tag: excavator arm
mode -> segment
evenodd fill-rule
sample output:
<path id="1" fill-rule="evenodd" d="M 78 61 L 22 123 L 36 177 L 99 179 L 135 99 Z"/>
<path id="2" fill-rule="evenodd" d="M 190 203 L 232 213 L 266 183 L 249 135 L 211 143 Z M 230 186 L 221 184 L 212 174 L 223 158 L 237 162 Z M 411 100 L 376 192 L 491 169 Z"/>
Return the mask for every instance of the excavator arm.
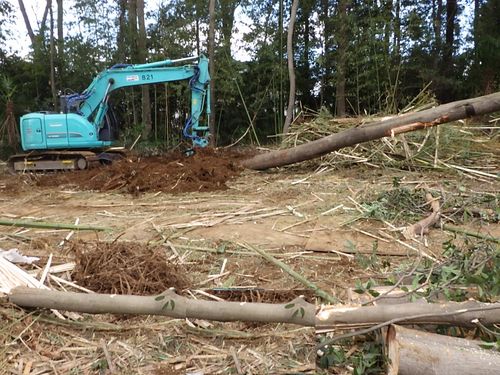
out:
<path id="1" fill-rule="evenodd" d="M 205 147 L 208 143 L 208 127 L 200 124 L 200 118 L 204 110 L 207 115 L 207 122 L 210 115 L 210 99 L 208 61 L 207 57 L 201 56 L 196 65 L 171 66 L 175 63 L 196 59 L 197 57 L 175 60 L 167 60 L 151 63 L 132 65 L 118 65 L 100 73 L 83 93 L 62 97 L 62 107 L 66 108 L 66 112 L 76 112 L 85 118 L 98 129 L 102 127 L 108 108 L 108 100 L 111 93 L 119 88 L 160 83 L 189 80 L 189 84 L 191 92 L 191 114 L 186 123 L 183 133 L 186 138 L 191 138 L 195 146 Z"/>

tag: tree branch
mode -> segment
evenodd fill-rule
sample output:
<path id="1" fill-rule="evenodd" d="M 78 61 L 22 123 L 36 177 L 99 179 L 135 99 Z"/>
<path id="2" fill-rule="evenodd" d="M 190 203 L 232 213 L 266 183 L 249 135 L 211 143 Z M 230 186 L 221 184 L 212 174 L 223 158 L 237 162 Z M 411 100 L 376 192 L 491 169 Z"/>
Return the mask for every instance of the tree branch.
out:
<path id="1" fill-rule="evenodd" d="M 110 313 L 114 314 L 155 315 L 160 315 L 183 319 L 185 318 L 202 319 L 218 321 L 245 321 L 273 323 L 279 322 L 296 324 L 304 326 L 314 326 L 316 306 L 307 302 L 302 297 L 298 297 L 288 303 L 281 304 L 234 302 L 226 302 L 199 300 L 194 300 L 178 295 L 172 290 L 168 290 L 157 296 L 112 295 L 106 294 L 90 294 L 45 290 L 23 287 L 16 287 L 10 291 L 9 301 L 23 307 L 33 307 L 54 309 L 94 314 L 101 314 Z"/>

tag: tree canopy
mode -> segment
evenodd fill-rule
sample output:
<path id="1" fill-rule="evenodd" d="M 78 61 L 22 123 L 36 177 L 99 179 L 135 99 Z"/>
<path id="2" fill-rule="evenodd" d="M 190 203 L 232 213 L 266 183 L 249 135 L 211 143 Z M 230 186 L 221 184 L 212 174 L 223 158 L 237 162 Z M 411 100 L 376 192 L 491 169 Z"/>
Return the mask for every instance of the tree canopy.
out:
<path id="1" fill-rule="evenodd" d="M 293 35 L 293 49 L 296 78 L 296 111 L 318 111 L 322 108 L 340 116 L 399 112 L 426 86 L 442 103 L 496 91 L 500 89 L 500 0 L 425 0 L 300 0 Z M 17 42 L 9 31 L 13 13 L 23 1 L 0 0 L 0 75 L 8 77 L 16 89 L 12 96 L 17 117 L 27 111 L 57 109 L 54 93 L 81 92 L 98 72 L 117 63 L 136 63 L 208 53 L 209 2 L 200 0 L 164 0 L 157 7 L 145 0 L 115 0 L 47 1 L 44 13 L 37 15 L 38 25 L 18 24 L 31 35 L 30 53 L 26 56 L 13 53 L 9 47 Z M 214 87 L 214 113 L 218 144 L 227 144 L 239 138 L 251 126 L 251 141 L 267 142 L 282 131 L 288 96 L 288 80 L 286 42 L 292 0 L 267 0 L 256 2 L 245 0 L 216 0 L 215 8 Z M 113 104 L 118 108 L 128 136 L 141 133 L 150 139 L 170 145 L 179 142 L 184 118 L 189 108 L 187 83 L 179 82 L 120 92 L 113 97 Z M 234 41 L 236 37 L 244 41 L 244 54 L 236 51 Z M 242 15 L 248 26 L 241 29 Z"/>

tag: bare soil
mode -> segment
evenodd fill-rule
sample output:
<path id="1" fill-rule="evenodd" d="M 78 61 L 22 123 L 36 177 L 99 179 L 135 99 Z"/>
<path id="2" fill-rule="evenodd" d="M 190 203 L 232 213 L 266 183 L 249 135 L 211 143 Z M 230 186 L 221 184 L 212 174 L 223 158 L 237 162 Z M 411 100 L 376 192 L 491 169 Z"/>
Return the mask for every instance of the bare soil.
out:
<path id="1" fill-rule="evenodd" d="M 450 170 L 437 171 L 384 169 L 362 164 L 346 167 L 313 169 L 306 165 L 261 172 L 241 170 L 237 162 L 246 155 L 209 149 L 187 158 L 179 154 L 150 158 L 131 157 L 111 166 L 81 172 L 16 176 L 0 173 L 0 218 L 73 224 L 78 218 L 80 224 L 110 228 L 103 232 L 77 232 L 66 242 L 69 230 L 0 227 L 0 248 L 18 247 L 23 254 L 42 258 L 35 265 L 22 267 L 40 272 L 52 253 L 52 265 L 76 262 L 75 270 L 57 275 L 96 292 L 142 294 L 154 294 L 172 286 L 191 298 L 208 298 L 203 293 L 231 301 L 283 302 L 304 294 L 310 302 L 315 298 L 299 282 L 251 250 L 248 245 L 256 246 L 277 258 L 328 292 L 347 302 L 348 289 L 371 278 L 382 284 L 389 276 L 413 263 L 420 250 L 437 259 L 441 256 L 443 242 L 457 235 L 434 227 L 425 238 L 410 240 L 403 239 L 399 226 L 413 224 L 405 214 L 405 202 L 398 207 L 402 214 L 390 223 L 369 216 L 364 209 L 382 194 L 394 189 L 394 181 L 411 192 L 422 189 L 453 203 L 443 206 L 448 220 L 463 228 L 499 237 L 500 227 L 497 221 L 474 215 L 463 216 L 463 209 L 494 210 L 498 200 L 498 180 L 480 181 Z M 224 323 L 154 317 L 84 316 L 78 321 L 56 319 L 50 312 L 25 311 L 3 301 L 0 307 L 0 338 L 5 347 L 0 351 L 0 367 L 7 373 L 106 374 L 110 361 L 117 374 L 237 373 L 238 365 L 248 374 L 317 373 L 314 329 L 280 324 Z M 49 278 L 48 286 L 61 290 L 61 286 Z M 348 369 L 335 369 L 336 373 L 349 373 Z M 372 263 L 365 262 L 370 255 L 376 256 Z"/>

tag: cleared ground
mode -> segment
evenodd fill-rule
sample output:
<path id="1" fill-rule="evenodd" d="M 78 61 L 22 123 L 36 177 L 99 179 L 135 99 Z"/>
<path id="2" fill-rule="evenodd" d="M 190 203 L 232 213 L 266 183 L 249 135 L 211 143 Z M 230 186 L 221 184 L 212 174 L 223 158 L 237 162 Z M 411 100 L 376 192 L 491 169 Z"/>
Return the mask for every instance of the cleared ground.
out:
<path id="1" fill-rule="evenodd" d="M 78 232 L 61 244 L 70 231 L 64 230 L 0 227 L 0 247 L 6 250 L 17 246 L 24 255 L 41 257 L 36 266 L 22 266 L 26 269 L 43 269 L 51 253 L 53 265 L 77 262 L 75 270 L 56 275 L 95 291 L 146 294 L 153 294 L 166 287 L 174 286 L 184 295 L 194 298 L 222 298 L 228 300 L 282 302 L 304 294 L 313 302 L 313 297 L 301 284 L 251 250 L 251 245 L 265 250 L 328 292 L 347 302 L 347 289 L 371 278 L 381 284 L 396 271 L 411 265 L 420 251 L 436 260 L 441 258 L 443 243 L 457 235 L 435 227 L 423 238 L 406 240 L 400 230 L 430 213 L 424 195 L 426 191 L 441 199 L 445 221 L 464 229 L 500 238 L 500 226 L 496 218 L 499 196 L 498 179 L 471 175 L 456 169 L 390 168 L 363 162 L 337 167 L 331 164 L 309 164 L 261 172 L 241 170 L 236 162 L 245 155 L 224 151 L 207 151 L 192 158 L 170 155 L 163 158 L 130 158 L 109 168 L 59 174 L 12 176 L 3 171 L 0 180 L 0 218 L 72 224 L 78 219 L 80 224 L 109 228 L 103 232 Z M 263 374 L 268 373 L 316 373 L 315 329 L 279 324 L 224 323 L 151 317 L 101 316 L 83 315 L 82 320 L 59 320 L 48 312 L 28 312 L 4 302 L 0 306 L 1 372 L 17 374 L 73 374 L 104 373 L 110 359 L 116 373 L 130 374 L 225 373 Z M 489 165 L 488 174 L 498 175 L 498 153 L 493 152 Z M 137 278 L 129 276 L 127 269 L 143 265 Z M 482 171 L 484 159 L 470 159 Z M 50 287 L 61 290 L 63 286 L 49 280 Z M 147 290 L 148 280 L 158 288 Z M 97 248 L 93 261 L 87 256 Z"/>

